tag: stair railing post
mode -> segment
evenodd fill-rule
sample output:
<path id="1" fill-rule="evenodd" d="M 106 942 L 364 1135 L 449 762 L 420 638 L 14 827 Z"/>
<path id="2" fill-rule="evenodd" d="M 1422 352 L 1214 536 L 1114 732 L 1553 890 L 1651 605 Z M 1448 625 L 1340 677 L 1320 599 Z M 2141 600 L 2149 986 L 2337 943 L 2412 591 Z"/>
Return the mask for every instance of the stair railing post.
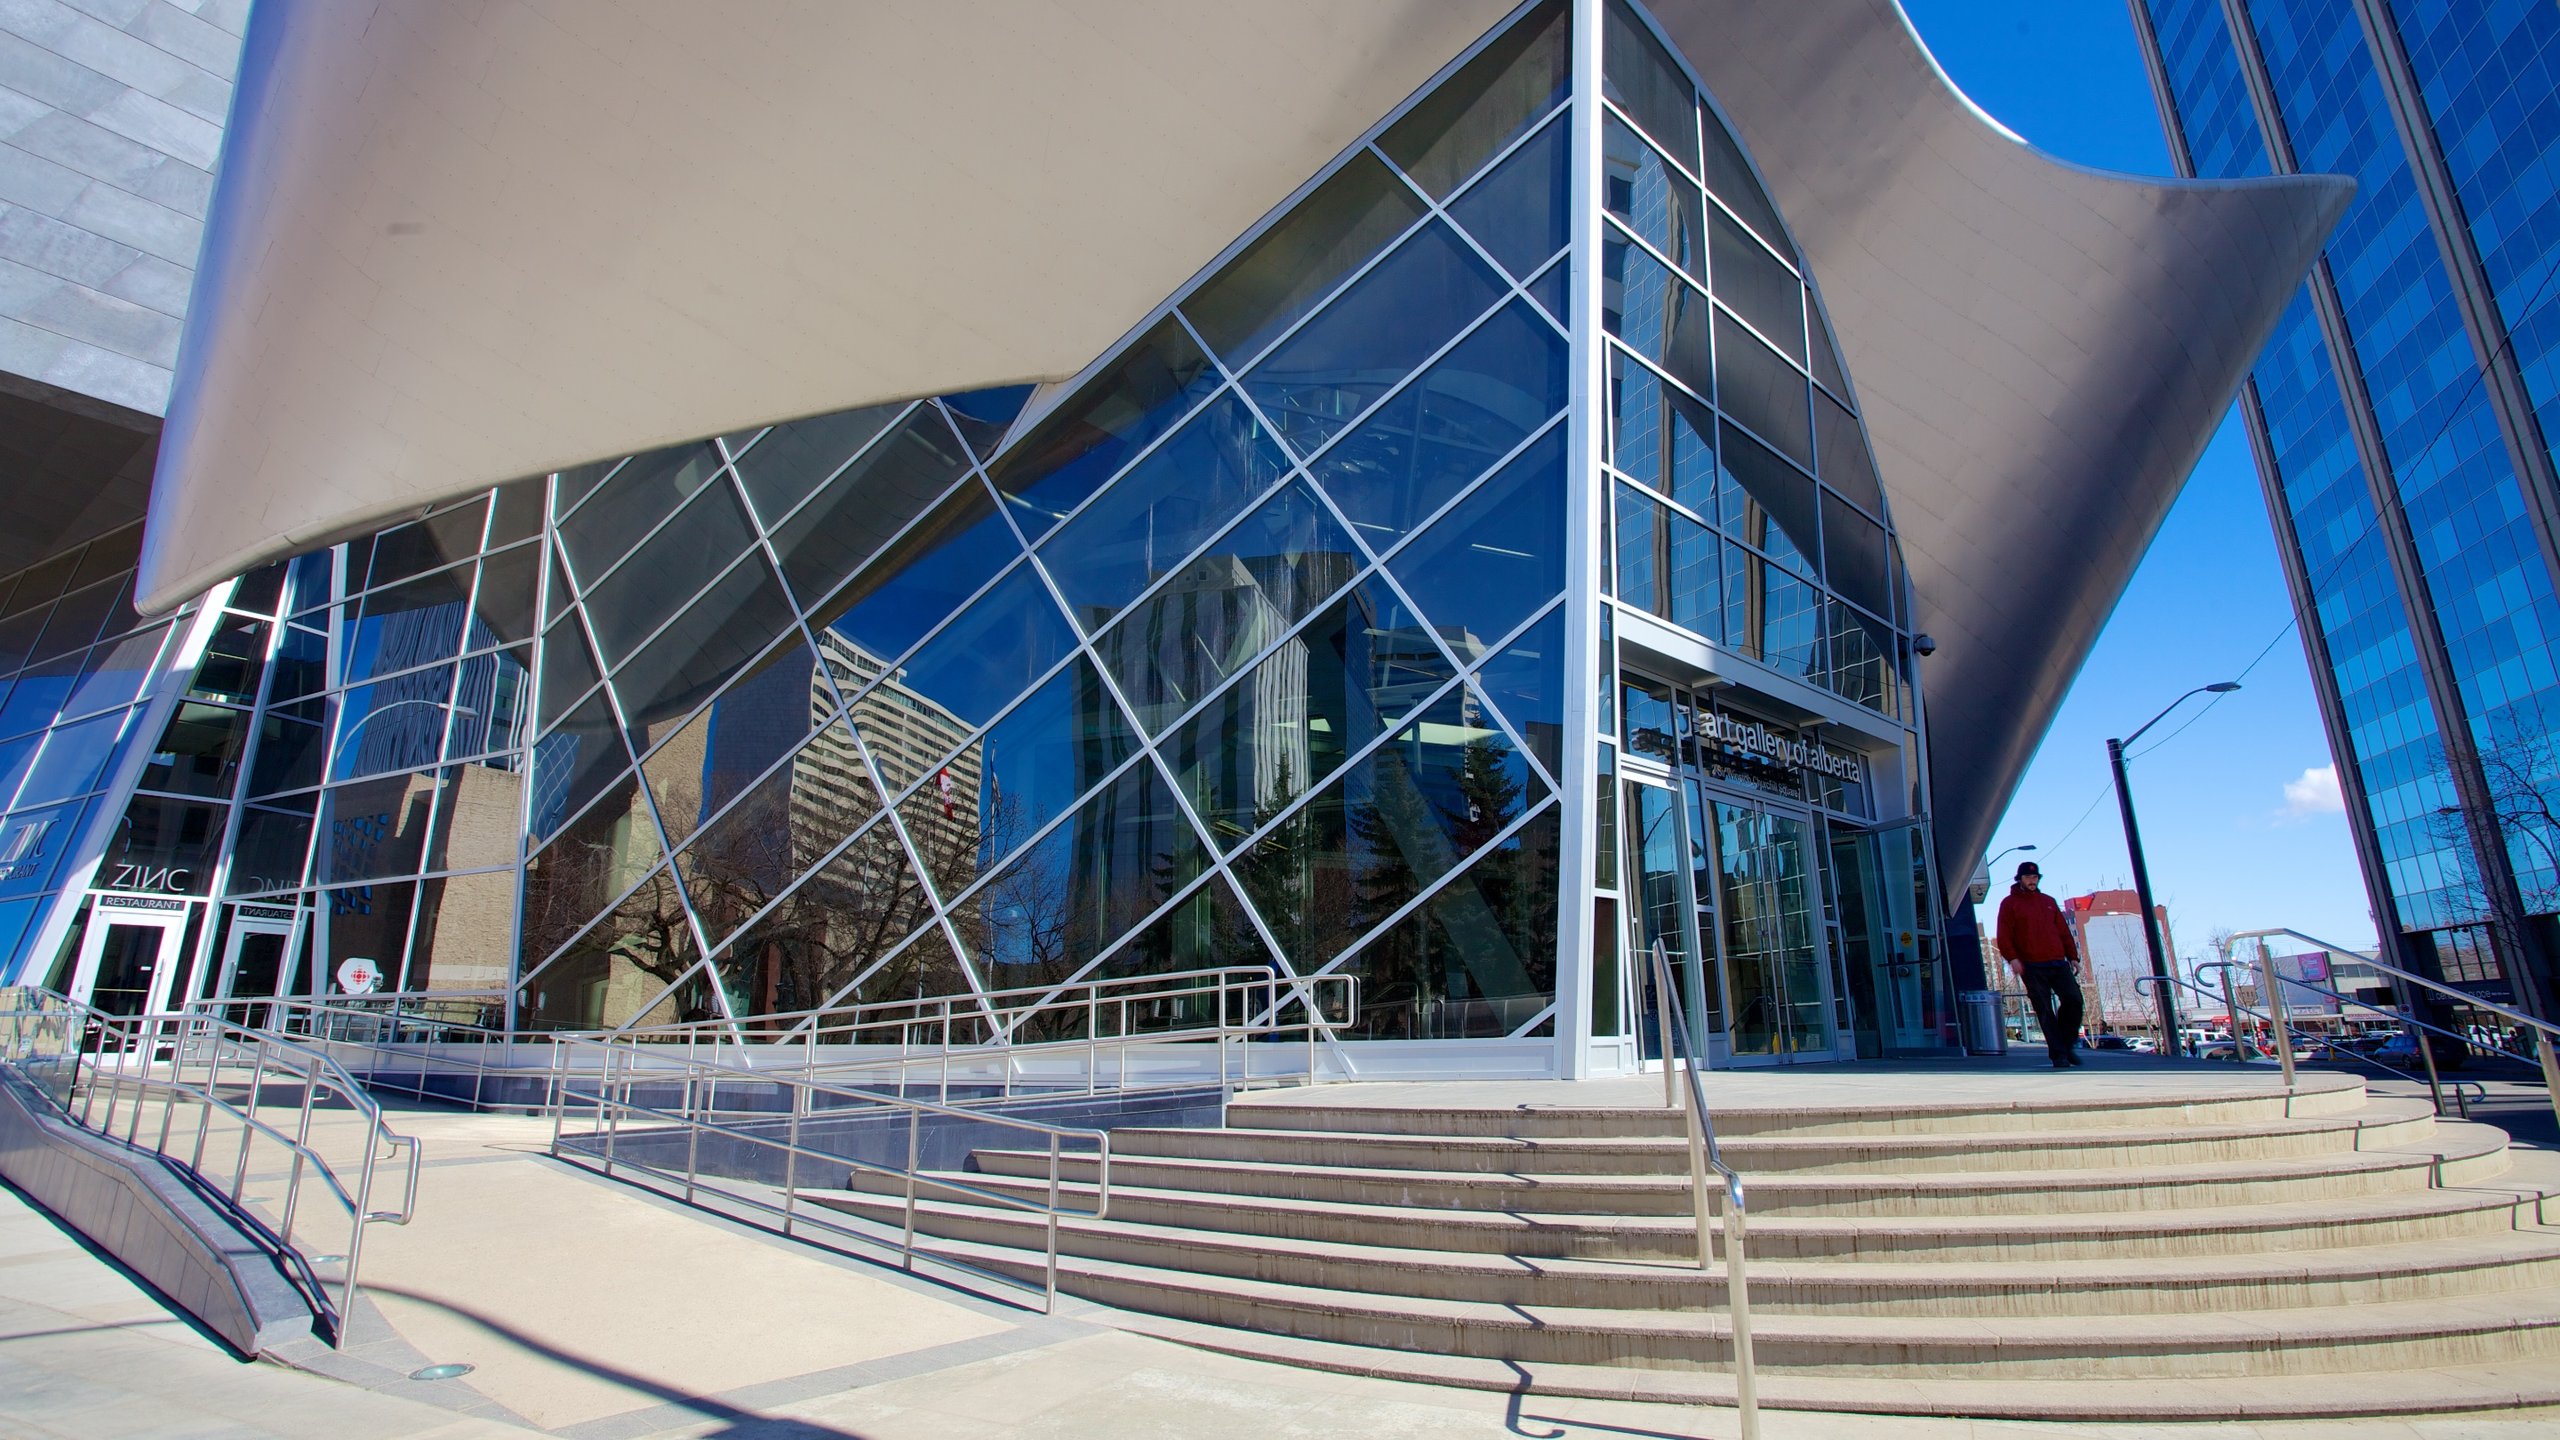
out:
<path id="1" fill-rule="evenodd" d="M 1651 949 L 1650 956 L 1656 992 L 1657 1029 L 1664 1083 L 1664 1104 L 1667 1109 L 1676 1106 L 1679 1102 L 1673 1070 L 1673 1055 L 1671 1041 L 1671 1019 L 1667 999 L 1670 980 L 1669 968 L 1663 940 L 1657 939 Z"/>
<path id="2" fill-rule="evenodd" d="M 2296 1089 L 2296 1077 L 2288 1014 L 2281 983 L 2277 975 L 2271 950 L 2263 938 L 2256 942 L 2262 991 L 2267 997 L 2271 1029 L 2282 1071 L 2289 1106 Z"/>
<path id="3" fill-rule="evenodd" d="M 1745 1209 L 1742 1185 L 1737 1178 L 1727 1186 L 1725 1218 L 1727 1295 L 1733 1348 L 1737 1416 L 1742 1440 L 1758 1440 L 1759 1432 L 1756 1392 L 1756 1372 L 1745 1261 Z"/>

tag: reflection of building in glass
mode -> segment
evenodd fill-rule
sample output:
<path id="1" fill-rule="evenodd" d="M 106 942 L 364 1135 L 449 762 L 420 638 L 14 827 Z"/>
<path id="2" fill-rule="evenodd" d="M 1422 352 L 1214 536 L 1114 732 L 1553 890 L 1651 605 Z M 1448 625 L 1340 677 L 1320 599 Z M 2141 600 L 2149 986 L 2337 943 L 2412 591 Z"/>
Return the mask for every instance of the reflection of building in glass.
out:
<path id="1" fill-rule="evenodd" d="M 2559 203 L 2549 177 L 2560 164 L 2560 10 L 2548 5 L 2145 0 L 2133 7 L 2181 173 L 2219 179 L 2328 171 L 2356 177 L 2355 199 L 2250 379 L 2240 411 L 2248 424 L 2385 958 L 2497 999 L 2551 1004 L 2560 952 L 2560 847 L 2551 799 L 2560 789 L 2560 459 Z M 2516 964 L 2544 978 L 2517 996 Z"/>
<path id="2" fill-rule="evenodd" d="M 2074 930 L 2084 962 L 2087 1012 L 2093 1026 L 2157 1030 L 2156 1004 L 2137 979 L 2151 976 L 2149 950 L 2136 893 L 2130 890 L 2103 890 L 2065 900 L 2064 911 Z M 2178 954 L 2165 906 L 2154 906 L 2165 956 Z"/>
<path id="3" fill-rule="evenodd" d="M 858 999 L 954 995 L 1211 967 L 1360 979 L 1340 1039 L 1376 1043 L 1377 1065 L 1574 1074 L 1640 1063 L 1647 995 L 1629 958 L 1664 946 L 1717 1062 L 1943 1049 L 1950 1041 L 1943 876 L 1961 872 L 2090 635 L 2049 617 L 2102 614 L 2148 524 L 2194 453 L 2326 202 L 2320 186 L 2166 192 L 2055 167 L 1985 130 L 1891 25 L 1856 41 L 1931 126 L 1810 143 L 1798 107 L 1754 100 L 1787 35 L 1706 47 L 1626 5 L 1543 0 L 1506 19 L 1390 112 L 1345 120 L 1345 147 L 1281 204 L 1068 380 L 866 405 L 762 425 L 781 405 L 682 426 L 710 437 L 366 511 L 415 517 L 308 554 L 274 552 L 165 621 L 133 621 L 117 597 L 195 541 L 183 527 L 143 561 L 130 531 L 38 560 L 0 603 L 19 686 L 0 706 L 0 928 L 20 973 L 191 993 L 312 988 L 358 957 L 407 987 L 504 989 L 506 1021 L 525 1030 L 760 1016 Z M 1927 227 L 1837 213 L 1822 182 L 1851 154 L 1931 216 L 1962 147 L 2029 225 L 1967 242 L 1967 265 L 1893 249 Z M 1969 539 L 1997 517 L 2078 506 L 2072 566 L 1982 594 Z M 1983 268 L 2043 274 L 2096 257 L 2101 275 L 2032 303 L 1931 310 Z M 185 505 L 225 416 L 212 400 L 166 463 Z M 1916 631 L 1938 632 L 1955 724 L 1926 729 Z M 2126 323 L 2210 282 L 2232 304 L 2189 330 Z"/>

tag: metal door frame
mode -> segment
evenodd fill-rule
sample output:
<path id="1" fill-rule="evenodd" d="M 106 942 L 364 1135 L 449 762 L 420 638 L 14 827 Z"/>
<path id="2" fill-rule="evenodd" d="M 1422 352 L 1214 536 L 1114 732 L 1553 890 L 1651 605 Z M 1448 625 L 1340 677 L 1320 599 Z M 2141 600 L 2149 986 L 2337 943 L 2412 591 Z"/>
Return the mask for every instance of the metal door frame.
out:
<path id="1" fill-rule="evenodd" d="M 234 904 L 231 908 L 221 942 L 222 950 L 213 991 L 214 998 L 227 1000 L 243 998 L 258 999 L 297 993 L 293 989 L 296 950 L 308 913 L 307 907 L 293 906 L 288 914 L 251 913 L 285 909 L 289 907 Z M 267 995 L 242 997 L 232 993 L 243 941 L 252 934 L 278 936 L 283 942 L 273 989 Z"/>
<path id="2" fill-rule="evenodd" d="M 109 929 L 119 926 L 158 929 L 162 935 L 142 1013 L 158 1013 L 166 1010 L 168 994 L 184 964 L 185 934 L 192 908 L 189 901 L 126 895 L 120 892 L 92 892 L 90 914 L 70 981 L 69 998 L 93 1005 L 95 983 Z"/>
<path id="3" fill-rule="evenodd" d="M 1689 832 L 1687 796 L 1683 783 L 1692 777 L 1681 767 L 1664 765 L 1654 757 L 1622 756 L 1617 777 L 1622 801 L 1636 786 L 1657 791 L 1667 797 L 1673 845 L 1678 854 L 1679 911 L 1686 954 L 1696 962 L 1684 970 L 1690 993 L 1682 998 L 1693 1029 L 1703 1031 L 1710 1008 L 1705 1003 L 1706 965 L 1715 964 L 1719 997 L 1728 993 L 1720 947 L 1707 944 L 1712 925 L 1702 923 L 1702 910 L 1714 906 L 1715 898 L 1697 894 L 1694 866 L 1688 862 L 1699 840 Z M 1620 855 L 1625 955 L 1642 955 L 1641 927 L 1648 924 L 1641 857 L 1645 841 L 1640 807 L 1622 807 L 1620 830 L 1625 853 Z M 1638 1022 L 1643 1017 L 1641 966 L 1629 964 L 1621 966 L 1622 1003 Z M 1728 1044 L 1722 1028 L 1690 1037 L 1712 1067 L 1721 1063 Z M 1639 1022 L 1635 1027 L 1639 1054 L 1646 1030 Z"/>
<path id="4" fill-rule="evenodd" d="M 1805 827 L 1809 930 L 1821 995 L 1820 1009 L 1832 1040 L 1827 1049 L 1798 1052 L 1781 1050 L 1769 1056 L 1738 1057 L 1733 1050 L 1733 1028 L 1737 1019 L 1731 1004 L 1730 959 L 1725 953 L 1723 925 L 1716 925 L 1717 967 L 1727 983 L 1722 1045 L 1725 1064 L 1736 1068 L 1829 1062 L 1855 1058 L 1854 1028 L 1842 1026 L 1838 1009 L 1841 999 L 1833 982 L 1834 957 L 1828 932 L 1832 898 L 1829 871 L 1827 816 L 1806 800 L 1792 800 L 1769 791 L 1723 781 L 1700 770 L 1683 768 L 1682 779 L 1698 787 L 1702 807 L 1720 802 L 1800 823 Z M 1711 839 L 1710 848 L 1721 888 L 1723 874 L 1721 844 Z M 1711 836 L 1716 826 L 1706 820 Z M 1848 1055 L 1841 1054 L 1845 1037 Z"/>

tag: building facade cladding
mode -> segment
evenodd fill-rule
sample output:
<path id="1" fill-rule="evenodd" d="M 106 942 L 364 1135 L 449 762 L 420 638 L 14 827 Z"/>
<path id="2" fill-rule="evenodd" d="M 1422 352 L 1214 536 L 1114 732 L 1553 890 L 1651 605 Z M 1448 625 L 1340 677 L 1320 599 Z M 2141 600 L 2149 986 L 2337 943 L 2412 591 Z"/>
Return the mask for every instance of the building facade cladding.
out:
<path id="1" fill-rule="evenodd" d="M 2548 957 L 2560 882 L 2546 797 L 2560 781 L 2560 759 L 2547 738 L 2560 714 L 2560 606 L 2554 602 L 2552 452 L 2560 275 L 2560 12 L 2536 4 L 2292 3 L 2288 0 L 2143 0 L 2137 4 L 2174 148 L 2191 175 L 2337 170 L 2357 177 L 2359 195 L 2255 372 L 2245 402 L 2381 928 L 2404 939 L 2402 958 L 2504 988 L 2513 957 Z"/>
<path id="2" fill-rule="evenodd" d="M 26 649 L 0 752 L 12 763 L 0 915 L 20 973 L 125 1007 L 333 987 L 346 961 L 372 961 L 388 989 L 484 990 L 518 1028 L 609 1027 L 1233 964 L 1361 979 L 1344 1041 L 1477 1041 L 1486 1066 L 1559 1074 L 1638 1057 L 1634 950 L 1659 940 L 1682 965 L 1715 1053 L 1779 1058 L 1944 1044 L 1904 576 L 1855 394 L 1783 222 L 1694 77 L 1632 8 L 1525 6 L 1073 382 L 862 407 L 529 478 L 218 586 L 180 616 L 122 630 L 134 537 L 28 571 L 0 628 Z M 1713 674 L 1661 664 L 1664 649 L 1712 651 Z"/>

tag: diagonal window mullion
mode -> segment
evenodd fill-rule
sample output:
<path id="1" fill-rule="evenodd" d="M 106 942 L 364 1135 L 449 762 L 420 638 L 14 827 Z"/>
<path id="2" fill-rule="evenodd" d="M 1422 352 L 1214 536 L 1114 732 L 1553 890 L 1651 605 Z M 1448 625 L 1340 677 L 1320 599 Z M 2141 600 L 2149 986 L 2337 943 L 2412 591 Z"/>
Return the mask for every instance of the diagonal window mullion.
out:
<path id="1" fill-rule="evenodd" d="M 1335 956 L 1313 971 L 1311 979 L 1334 974 L 1346 963 L 1424 905 L 1437 898 L 1458 880 L 1471 874 L 1476 865 L 1522 831 L 1526 826 L 1562 804 L 1560 797 L 1550 796 L 1509 823 L 1460 863 L 1391 911 L 1386 917 L 1345 945 Z"/>

